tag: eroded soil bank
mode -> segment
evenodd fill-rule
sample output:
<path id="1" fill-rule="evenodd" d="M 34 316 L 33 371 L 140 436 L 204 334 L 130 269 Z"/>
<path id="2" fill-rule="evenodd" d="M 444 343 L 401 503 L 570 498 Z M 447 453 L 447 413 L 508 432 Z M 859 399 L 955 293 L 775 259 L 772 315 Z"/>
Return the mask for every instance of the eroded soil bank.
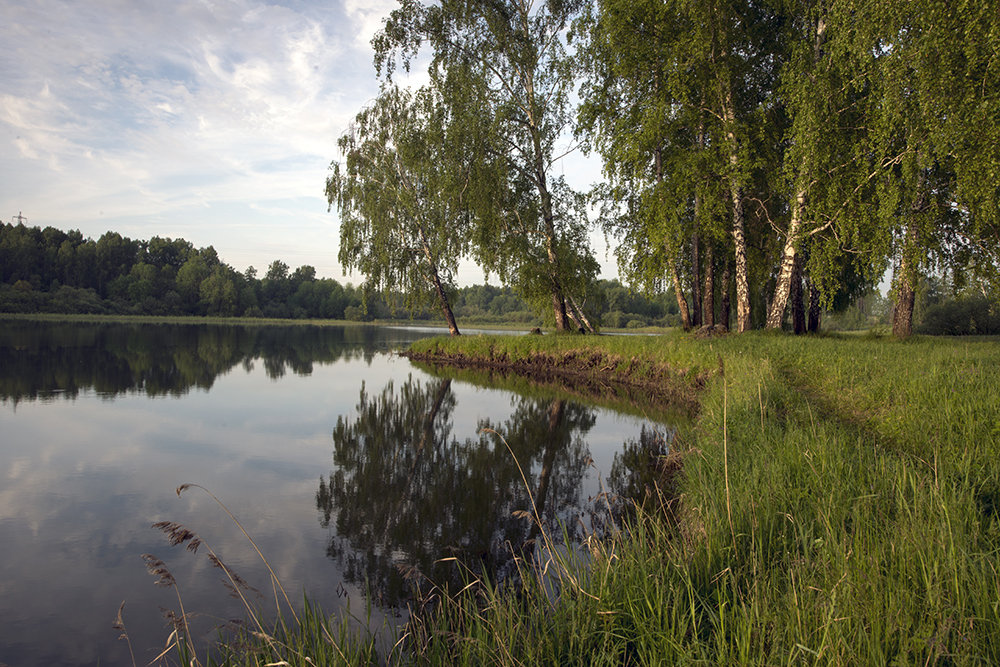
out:
<path id="1" fill-rule="evenodd" d="M 640 395 L 646 401 L 686 412 L 692 416 L 698 411 L 698 392 L 704 388 L 711 373 L 678 370 L 666 364 L 632 357 L 626 358 L 615 354 L 593 349 L 579 349 L 552 351 L 533 351 L 522 357 L 512 357 L 502 350 L 491 348 L 487 351 L 481 350 L 474 354 L 457 351 L 430 350 L 424 351 L 409 350 L 401 354 L 413 361 L 438 366 L 477 370 L 523 377 L 538 384 L 559 385 L 583 395 L 597 398 L 615 395 Z"/>

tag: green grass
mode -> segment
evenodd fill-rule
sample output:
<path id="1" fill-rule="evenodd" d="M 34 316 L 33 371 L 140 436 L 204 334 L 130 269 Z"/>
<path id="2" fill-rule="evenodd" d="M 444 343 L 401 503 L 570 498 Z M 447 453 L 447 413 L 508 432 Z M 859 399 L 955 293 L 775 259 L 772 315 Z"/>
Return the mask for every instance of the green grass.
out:
<path id="1" fill-rule="evenodd" d="M 699 597 L 718 600 L 710 633 L 713 660 L 732 660 L 735 651 L 754 662 L 817 661 L 847 664 L 938 662 L 987 665 L 1000 659 L 1000 579 L 995 568 L 1000 540 L 997 511 L 1000 452 L 1000 347 L 996 343 L 921 339 L 902 344 L 887 339 L 794 339 L 761 335 L 729 338 L 714 345 L 723 356 L 726 372 L 705 397 L 696 445 L 700 452 L 686 461 L 685 503 L 704 532 L 690 553 L 706 572 L 721 575 L 717 583 L 705 582 Z"/>
<path id="2" fill-rule="evenodd" d="M 547 595 L 526 593 L 513 602 L 500 594 L 487 606 L 458 601 L 463 640 L 451 642 L 451 657 L 469 663 L 562 662 L 659 664 L 663 663 L 994 664 L 1000 660 L 1000 518 L 1000 346 L 995 341 L 918 339 L 904 343 L 879 338 L 797 338 L 756 333 L 698 342 L 685 337 L 614 340 L 561 337 L 471 342 L 478 353 L 517 355 L 584 344 L 708 372 L 723 364 L 703 394 L 701 414 L 686 440 L 679 525 L 671 526 L 651 514 L 632 524 L 619 539 L 599 545 L 579 593 L 568 591 L 552 609 Z M 463 660 L 471 645 L 481 647 L 473 660 Z M 509 646 L 509 661 L 499 647 Z"/>
<path id="3" fill-rule="evenodd" d="M 580 646 L 560 659 L 576 661 L 611 650 L 616 662 L 655 662 L 880 664 L 901 663 L 995 664 L 1000 658 L 999 494 L 1000 488 L 1000 347 L 994 342 L 919 339 L 905 344 L 888 340 L 823 338 L 795 339 L 761 334 L 679 345 L 683 364 L 708 350 L 721 356 L 725 371 L 707 389 L 685 461 L 680 526 L 671 530 L 649 516 L 604 550 L 589 570 L 588 592 L 554 613 L 565 618 L 536 632 L 497 640 L 520 639 L 528 663 L 544 656 L 534 651 L 552 636 L 560 646 Z M 563 633 L 584 631 L 587 640 L 559 633 Z M 499 625 L 487 615 L 482 622 Z"/>
<path id="4" fill-rule="evenodd" d="M 711 354 L 705 357 L 705 363 L 693 357 L 683 359 L 676 346 L 673 356 L 658 354 L 683 339 L 676 335 L 668 337 L 585 337 L 565 335 L 517 336 L 464 335 L 458 338 L 442 337 L 417 341 L 409 347 L 419 367 L 428 372 L 484 386 L 499 387 L 527 395 L 570 396 L 579 402 L 607 407 L 626 413 L 671 422 L 688 419 L 697 407 L 697 392 L 711 372 Z M 438 364 L 447 359 L 475 363 L 463 368 Z M 505 372 L 502 367 L 513 367 Z"/>
<path id="5" fill-rule="evenodd" d="M 700 341 L 678 334 L 652 338 L 552 336 L 498 337 L 472 336 L 419 342 L 416 347 L 512 359 L 595 348 L 621 360 L 619 369 L 669 363 L 680 378 L 705 377 L 698 418 L 680 433 L 683 474 L 666 519 L 655 507 L 642 512 L 616 536 L 591 545 L 586 558 L 549 549 L 544 577 L 523 563 L 523 577 L 503 585 L 480 581 L 415 615 L 392 662 L 422 664 L 921 664 L 984 665 L 1000 663 L 1000 346 L 996 340 L 916 338 L 905 343 L 878 337 L 790 337 L 759 333 Z M 360 651 L 351 663 L 385 659 Z"/>
<path id="6" fill-rule="evenodd" d="M 444 355 L 457 355 L 511 363 L 530 360 L 540 355 L 551 357 L 580 356 L 584 354 L 598 353 L 606 358 L 600 373 L 611 376 L 617 375 L 640 379 L 646 374 L 665 367 L 672 369 L 670 374 L 691 380 L 718 367 L 718 357 L 712 343 L 696 344 L 687 336 L 676 330 L 661 336 L 584 336 L 563 334 L 511 336 L 469 335 L 423 339 L 411 344 L 411 352 Z"/>

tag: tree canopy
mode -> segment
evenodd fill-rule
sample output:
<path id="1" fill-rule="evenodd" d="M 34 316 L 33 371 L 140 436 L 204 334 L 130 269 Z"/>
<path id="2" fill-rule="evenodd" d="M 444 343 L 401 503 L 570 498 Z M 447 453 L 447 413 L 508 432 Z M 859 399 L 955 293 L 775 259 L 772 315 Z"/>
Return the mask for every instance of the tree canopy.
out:
<path id="1" fill-rule="evenodd" d="M 477 168 L 472 171 L 466 199 L 475 221 L 472 237 L 472 253 L 481 266 L 517 287 L 522 296 L 532 300 L 549 299 L 557 331 L 569 329 L 569 318 L 584 319 L 575 304 L 585 296 L 598 270 L 587 241 L 587 221 L 582 200 L 553 169 L 562 155 L 561 142 L 567 138 L 572 120 L 573 62 L 566 50 L 566 36 L 571 22 L 584 4 L 579 1 L 554 1 L 502 0 L 494 2 L 452 0 L 426 5 L 414 0 L 403 0 L 374 40 L 376 68 L 388 82 L 399 64 L 408 69 L 425 47 L 430 53 L 429 75 L 448 110 L 448 123 L 465 138 L 474 137 L 479 147 Z"/>
<path id="2" fill-rule="evenodd" d="M 1000 15 L 994 7 L 930 0 L 881 0 L 860 6 L 848 0 L 714 0 L 709 2 L 600 0 L 577 22 L 582 83 L 578 135 L 603 156 L 607 181 L 594 192 L 603 203 L 605 230 L 620 239 L 619 258 L 630 280 L 651 287 L 670 283 L 675 292 L 688 325 L 715 320 L 711 312 L 720 303 L 726 321 L 730 294 L 735 297 L 736 329 L 782 326 L 790 300 L 794 316 L 802 311 L 802 294 L 808 294 L 813 314 L 836 304 L 841 295 L 864 293 L 892 263 L 896 272 L 896 334 L 905 337 L 910 332 L 916 275 L 934 269 L 951 273 L 957 290 L 968 275 L 995 282 L 999 257 L 997 157 L 1000 143 L 996 128 L 1000 84 L 996 55 L 1000 46 Z M 724 270 L 721 285 L 713 279 L 717 268 Z"/>
<path id="3" fill-rule="evenodd" d="M 370 106 L 360 112 L 339 143 L 344 163 L 333 162 L 327 184 L 329 206 L 337 206 L 341 216 L 339 261 L 348 270 L 359 269 L 371 286 L 384 292 L 403 291 L 411 309 L 426 300 L 425 295 L 432 292 L 453 335 L 459 332 L 447 295 L 459 261 L 469 246 L 470 226 L 466 197 L 472 168 L 474 143 L 459 140 L 450 132 L 448 113 L 435 89 L 425 87 L 413 92 L 388 86 Z"/>

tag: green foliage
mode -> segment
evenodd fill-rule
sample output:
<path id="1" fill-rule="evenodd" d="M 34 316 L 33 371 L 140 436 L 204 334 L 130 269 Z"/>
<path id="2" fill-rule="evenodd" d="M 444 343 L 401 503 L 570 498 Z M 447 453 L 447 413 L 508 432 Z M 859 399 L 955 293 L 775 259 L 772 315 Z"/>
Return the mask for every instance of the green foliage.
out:
<path id="1" fill-rule="evenodd" d="M 649 295 L 624 288 L 617 280 L 601 280 L 591 287 L 587 301 L 580 304 L 593 324 L 606 328 L 624 328 L 629 320 L 640 320 L 645 325 L 676 326 L 676 303 L 671 301 L 663 294 Z M 455 289 L 453 303 L 456 315 L 469 322 L 480 324 L 521 322 L 540 325 L 544 323 L 530 304 L 521 299 L 512 288 L 487 285 L 475 285 Z"/>
<path id="2" fill-rule="evenodd" d="M 994 8 L 970 2 L 949 3 L 939 0 L 911 3 L 896 1 L 887 2 L 889 52 L 883 60 L 887 69 L 885 80 L 906 81 L 908 86 L 888 90 L 886 95 L 893 94 L 894 130 L 908 132 L 906 146 L 914 155 L 902 163 L 903 168 L 924 176 L 934 200 L 942 190 L 948 194 L 943 206 L 949 214 L 943 225 L 930 230 L 930 250 L 950 265 L 968 268 L 980 277 L 996 278 L 997 258 L 997 232 L 1000 221 L 1000 192 L 996 177 L 1000 169 L 1000 135 L 995 123 L 989 121 L 1000 109 L 1000 73 L 996 66 L 996 50 L 1000 40 L 1000 17 Z"/>
<path id="3" fill-rule="evenodd" d="M 890 325 L 890 320 L 892 305 L 890 300 L 876 291 L 871 291 L 851 301 L 844 308 L 826 313 L 824 327 L 825 331 L 844 331 L 875 330 L 884 329 Z"/>
<path id="4" fill-rule="evenodd" d="M 677 261 L 695 228 L 718 238 L 725 234 L 723 195 L 718 175 L 723 173 L 725 157 L 707 138 L 710 131 L 704 111 L 704 100 L 696 85 L 680 76 L 680 71 L 696 71 L 691 62 L 684 41 L 691 38 L 692 24 L 686 20 L 680 3 L 630 2 L 600 2 L 575 25 L 580 61 L 585 73 L 577 136 L 602 154 L 607 182 L 592 193 L 603 205 L 602 221 L 606 231 L 621 240 L 617 252 L 621 269 L 629 281 L 638 285 L 659 286 L 667 273 L 667 261 Z"/>
<path id="5" fill-rule="evenodd" d="M 214 247 L 196 249 L 187 240 L 154 237 L 148 241 L 131 240 L 109 231 L 96 242 L 84 238 L 77 230 L 66 233 L 53 229 L 4 224 L 0 226 L 0 275 L 0 312 L 29 313 L 41 312 L 152 315 L 256 316 L 340 319 L 349 305 L 361 306 L 361 293 L 351 286 L 344 287 L 332 279 L 317 279 L 314 267 L 303 266 L 291 271 L 282 260 L 274 260 L 263 280 L 259 280 L 252 266 L 243 275 L 220 261 Z"/>
<path id="6" fill-rule="evenodd" d="M 104 297 L 97 288 L 74 283 L 71 256 L 66 249 L 73 238 L 77 248 L 97 247 L 74 231 L 64 236 L 49 227 L 48 237 L 41 230 L 0 225 L 0 247 L 21 247 L 30 256 L 50 255 L 55 258 L 46 274 L 41 267 L 21 266 L 18 273 L 4 266 L 12 283 L 0 284 L 0 312 L 31 313 L 234 316 L 308 319 L 344 319 L 352 321 L 370 321 L 374 319 L 440 319 L 440 313 L 418 306 L 402 312 L 389 305 L 406 301 L 406 295 L 391 289 L 384 296 L 368 292 L 366 305 L 364 291 L 328 278 L 316 278 L 315 267 L 302 266 L 292 271 L 283 260 L 272 261 L 262 280 L 252 266 L 241 274 L 219 260 L 214 248 L 196 249 L 185 241 L 155 237 L 148 242 L 134 242 L 140 249 L 133 264 L 126 266 L 125 274 L 112 274 Z M 533 326 L 545 323 L 538 316 L 538 310 L 509 287 L 476 285 L 448 290 L 457 316 L 481 324 L 520 323 Z M 626 308 L 631 317 L 603 325 L 623 328 L 628 320 L 658 321 L 677 308 L 660 295 L 648 296 L 629 291 L 616 281 L 602 281 L 591 286 L 579 303 L 590 319 L 599 324 L 609 309 Z M 59 243 L 59 250 L 53 253 L 50 246 L 35 246 L 46 238 Z M 42 280 L 60 274 L 67 280 L 52 278 L 45 289 L 34 285 Z M 32 280 L 17 277 L 27 274 Z"/>
<path id="7" fill-rule="evenodd" d="M 917 328 L 919 333 L 935 335 L 1000 335 L 1000 307 L 997 302 L 982 295 L 964 295 L 929 306 L 923 314 L 922 321 Z"/>
<path id="8" fill-rule="evenodd" d="M 559 142 L 569 125 L 573 72 L 564 42 L 569 23 L 583 5 L 578 0 L 530 3 L 507 0 L 489 3 L 466 0 L 453 0 L 427 5 L 409 0 L 393 12 L 374 41 L 376 70 L 389 81 L 398 63 L 407 68 L 425 46 L 431 54 L 428 74 L 448 113 L 448 130 L 476 147 L 478 158 L 463 196 L 475 220 L 471 239 L 473 254 L 482 267 L 517 288 L 522 297 L 542 308 L 547 300 L 559 328 L 565 327 L 566 298 L 585 299 L 598 268 L 586 239 L 587 222 L 582 201 L 553 170 L 560 153 Z"/>
<path id="9" fill-rule="evenodd" d="M 410 312 L 429 302 L 439 302 L 447 317 L 450 313 L 445 290 L 450 288 L 459 261 L 469 245 L 468 205 L 464 200 L 476 147 L 460 139 L 452 129 L 449 113 L 435 89 L 425 88 L 412 92 L 388 86 L 372 104 L 360 112 L 338 143 L 345 161 L 332 163 L 326 189 L 329 205 L 338 209 L 341 219 L 339 260 L 346 270 L 357 269 L 366 277 L 369 287 L 384 294 L 403 293 Z"/>
<path id="10" fill-rule="evenodd" d="M 603 156 L 607 181 L 595 189 L 605 231 L 619 240 L 619 264 L 628 282 L 656 290 L 672 282 L 680 298 L 700 302 L 698 278 L 715 267 L 693 254 L 695 236 L 724 252 L 723 266 L 736 259 L 737 313 L 740 309 L 740 255 L 746 252 L 751 311 L 758 314 L 768 305 L 780 272 L 784 305 L 795 254 L 826 307 L 842 308 L 836 301 L 846 294 L 860 295 L 878 281 L 891 261 L 911 288 L 918 274 L 937 268 L 995 281 L 1000 260 L 997 124 L 988 120 L 1000 111 L 1000 73 L 994 63 L 1000 36 L 999 13 L 971 2 L 884 0 L 859 5 L 851 0 L 692 3 L 601 0 L 575 24 L 583 84 L 577 136 Z"/>

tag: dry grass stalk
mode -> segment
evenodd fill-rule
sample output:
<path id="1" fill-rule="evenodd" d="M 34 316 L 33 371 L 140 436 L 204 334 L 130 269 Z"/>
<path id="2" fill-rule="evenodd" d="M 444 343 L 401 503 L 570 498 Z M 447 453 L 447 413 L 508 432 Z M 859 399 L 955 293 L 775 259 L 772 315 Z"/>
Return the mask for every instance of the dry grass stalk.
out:
<path id="1" fill-rule="evenodd" d="M 214 500 L 237 526 L 250 543 L 270 574 L 273 584 L 280 590 L 288 608 L 296 624 L 300 623 L 294 607 L 291 603 L 286 592 L 281 584 L 279 579 L 270 564 L 244 526 L 222 501 L 210 491 L 206 488 L 198 484 L 188 483 L 178 486 L 175 493 L 179 496 L 186 490 L 190 488 L 197 488 L 202 490 Z"/>
<path id="2" fill-rule="evenodd" d="M 174 629 L 168 637 L 164 650 L 150 664 L 156 663 L 164 656 L 175 649 L 182 652 L 189 651 L 194 655 L 190 631 L 187 621 L 188 616 L 184 608 L 182 597 L 175 578 L 162 560 L 151 554 L 147 553 L 141 556 L 145 563 L 148 572 L 156 578 L 155 585 L 173 588 L 177 598 L 180 614 L 178 615 L 171 610 L 165 610 L 164 614 Z M 200 665 L 196 658 L 192 658 L 192 665 Z"/>
<path id="3" fill-rule="evenodd" d="M 227 578 L 223 583 L 234 597 L 240 600 L 251 622 L 250 635 L 262 639 L 276 653 L 294 653 L 296 658 L 307 664 L 313 664 L 311 658 L 300 654 L 294 649 L 277 641 L 273 634 L 266 631 L 244 592 L 252 592 L 261 598 L 263 594 L 225 564 L 212 547 L 194 532 L 180 523 L 169 521 L 159 521 L 152 526 L 164 533 L 172 546 L 186 545 L 188 551 L 195 553 L 204 545 L 211 564 L 222 571 Z M 150 554 L 143 554 L 147 570 L 157 578 L 156 585 L 173 587 L 177 593 L 180 614 L 166 611 L 168 619 L 174 628 L 167 640 L 165 649 L 150 664 L 156 663 L 176 649 L 183 657 L 190 656 L 189 661 L 192 666 L 200 666 L 195 649 L 191 642 L 187 619 L 176 580 L 163 561 Z M 278 595 L 279 590 L 297 626 L 301 622 L 274 570 L 244 526 L 220 499 L 203 486 L 196 484 L 184 484 L 175 489 L 178 496 L 189 488 L 199 488 L 211 497 L 237 526 L 250 543 L 270 574 L 279 619 L 282 611 Z M 346 657 L 327 628 L 323 627 L 324 638 L 347 663 Z M 268 665 L 286 665 L 290 663 L 280 659 Z"/>
<path id="4" fill-rule="evenodd" d="M 136 666 L 135 656 L 131 642 L 125 627 L 123 614 L 125 603 L 124 599 L 120 606 L 115 619 L 113 623 L 112 628 L 120 632 L 118 639 L 126 641 L 129 651 L 131 663 L 134 667 Z"/>
<path id="5" fill-rule="evenodd" d="M 195 533 L 179 523 L 170 521 L 160 521 L 151 525 L 165 534 L 173 547 L 187 543 L 186 550 L 196 553 L 199 547 L 204 545 L 209 552 L 208 557 L 213 566 L 221 570 L 228 580 L 223 582 L 233 597 L 240 599 L 253 624 L 262 635 L 267 636 L 253 606 L 247 599 L 242 591 L 252 591 L 259 595 L 259 591 L 247 583 L 244 579 L 225 564 L 214 550 Z M 166 567 L 163 561 L 149 554 L 144 554 L 148 572 L 157 577 L 156 585 L 173 586 L 177 591 L 176 580 Z M 178 600 L 181 607 L 178 630 L 182 630 L 186 641 L 189 635 L 185 614 L 178 591 Z M 184 488 L 178 488 L 178 496 Z"/>

